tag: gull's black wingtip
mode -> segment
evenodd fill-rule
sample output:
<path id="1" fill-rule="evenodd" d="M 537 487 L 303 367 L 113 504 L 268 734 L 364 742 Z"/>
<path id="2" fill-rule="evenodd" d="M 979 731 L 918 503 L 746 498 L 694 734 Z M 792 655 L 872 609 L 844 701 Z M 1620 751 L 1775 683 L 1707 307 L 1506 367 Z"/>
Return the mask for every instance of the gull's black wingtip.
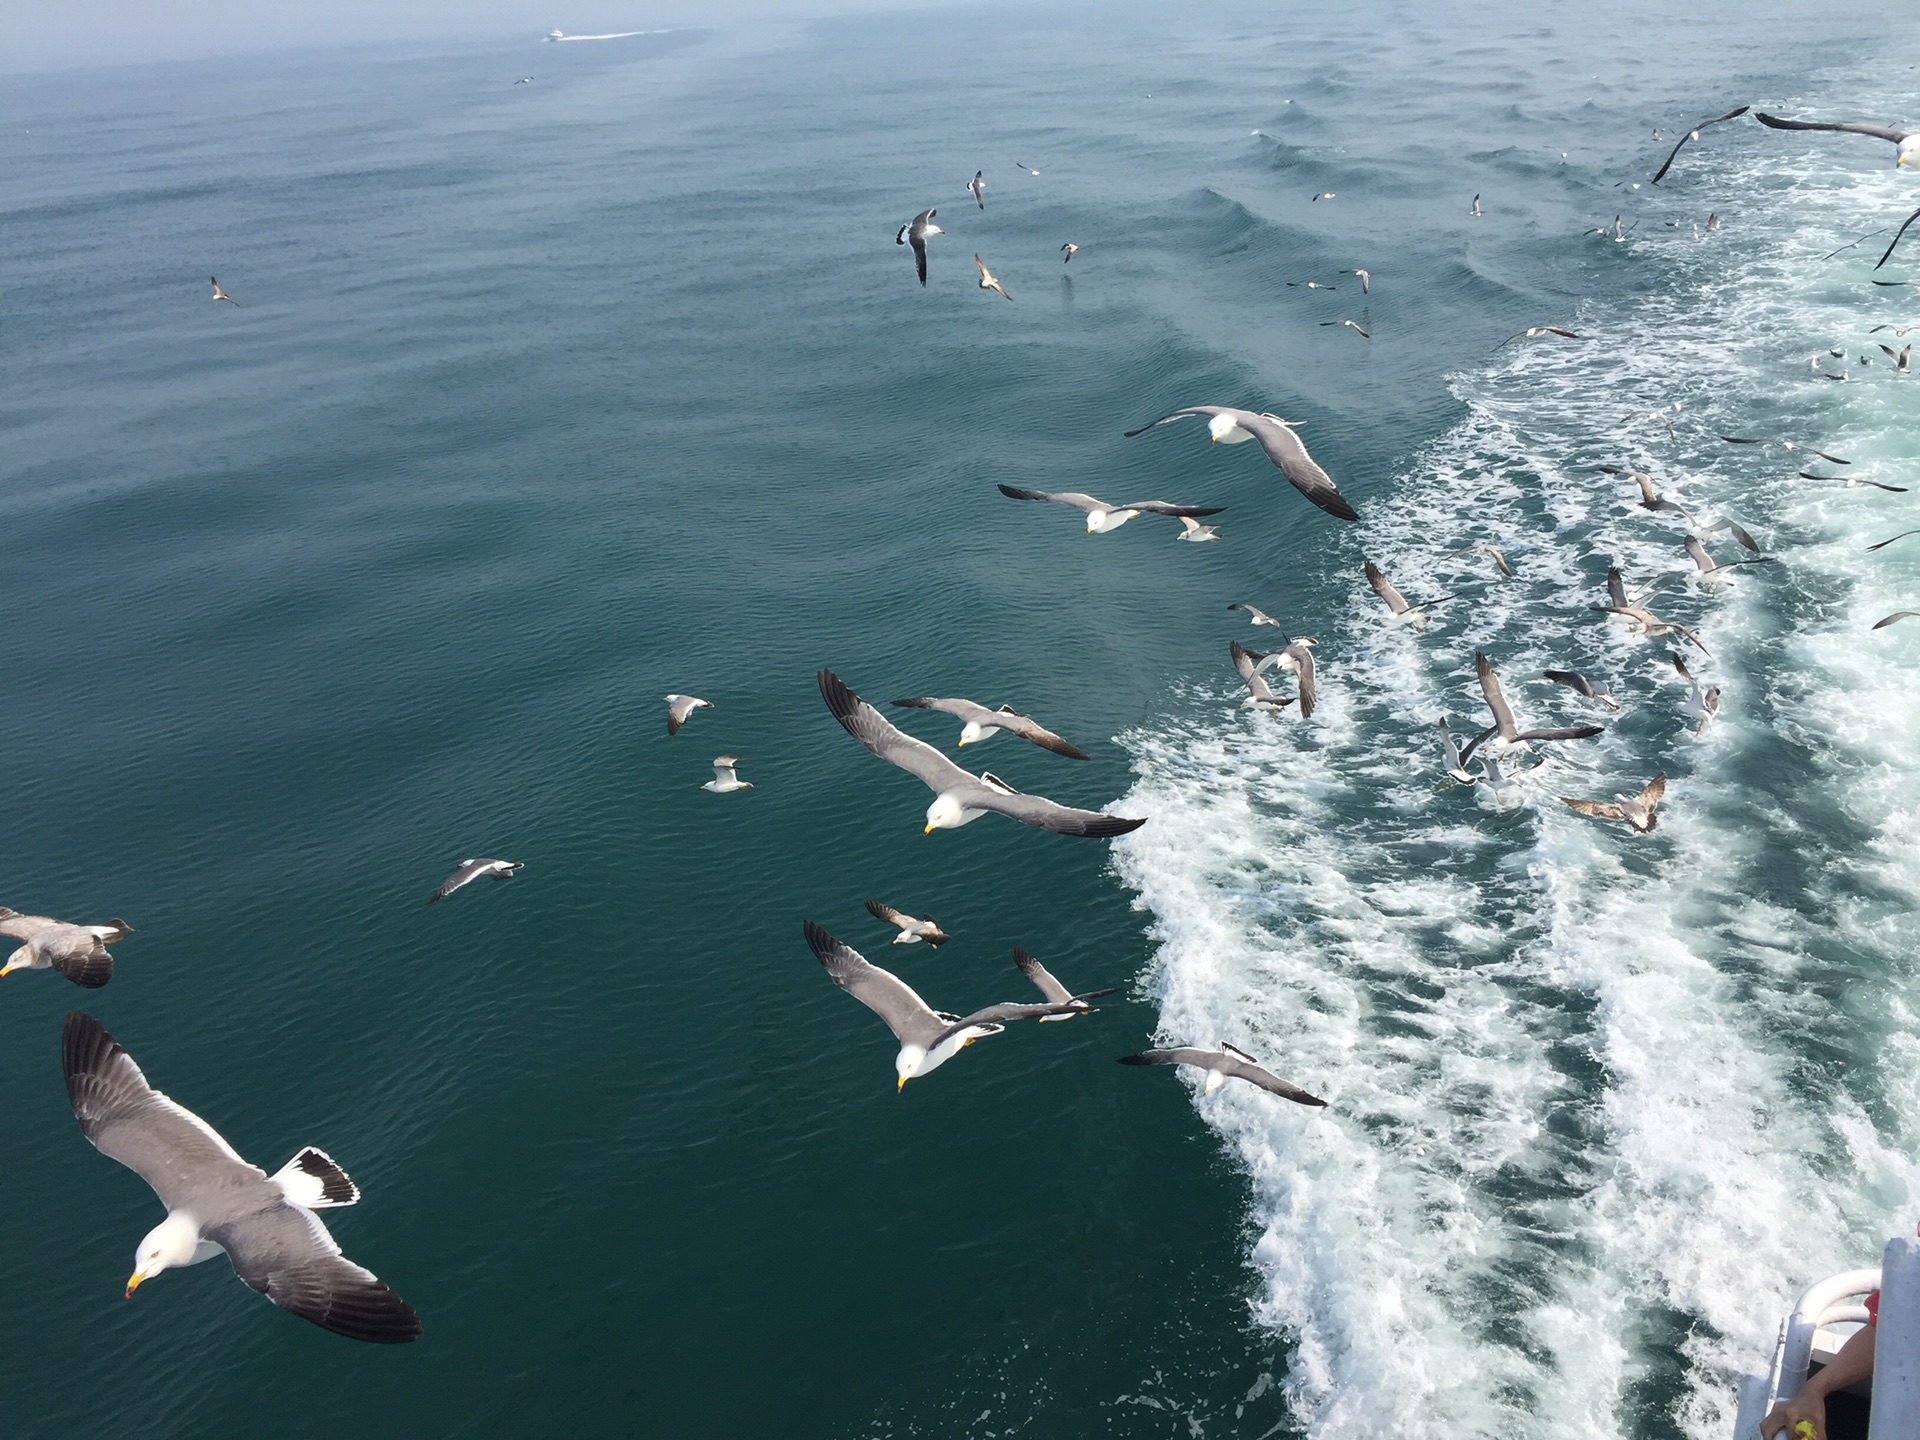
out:
<path id="1" fill-rule="evenodd" d="M 840 948 L 840 942 L 813 921 L 807 919 L 803 924 L 803 932 L 808 945 L 816 957 L 824 963 L 828 957 Z"/>
<path id="2" fill-rule="evenodd" d="M 1145 1066 L 1156 1063 L 1145 1054 L 1135 1054 L 1117 1058 L 1117 1063 L 1130 1066 Z"/>

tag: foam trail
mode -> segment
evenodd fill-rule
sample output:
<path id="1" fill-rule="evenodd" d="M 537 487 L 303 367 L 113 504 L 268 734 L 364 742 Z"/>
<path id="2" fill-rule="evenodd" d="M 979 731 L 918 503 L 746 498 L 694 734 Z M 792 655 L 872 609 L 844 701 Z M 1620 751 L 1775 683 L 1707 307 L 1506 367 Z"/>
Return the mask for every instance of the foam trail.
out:
<path id="1" fill-rule="evenodd" d="M 1738 222 L 1710 235 L 1646 223 L 1612 253 L 1644 280 L 1631 304 L 1594 300 L 1578 316 L 1587 344 L 1514 346 L 1455 388 L 1469 416 L 1407 464 L 1391 501 L 1375 502 L 1357 539 L 1409 595 L 1482 587 L 1423 634 L 1386 630 L 1347 553 L 1320 610 L 1321 706 L 1312 722 L 1230 714 L 1231 686 L 1174 696 L 1175 719 L 1126 736 L 1139 778 L 1123 807 L 1155 822 L 1115 847 L 1118 869 L 1152 915 L 1164 1039 L 1237 1043 L 1333 1104 L 1312 1116 L 1232 1085 L 1195 1103 L 1253 1179 L 1261 1319 L 1298 1339 L 1286 1386 L 1294 1414 L 1312 1437 L 1726 1435 L 1737 1373 L 1763 1364 L 1780 1312 L 1808 1279 L 1865 1262 L 1912 1220 L 1920 1076 L 1920 988 L 1909 959 L 1920 936 L 1920 630 L 1870 632 L 1873 619 L 1920 596 L 1920 554 L 1860 552 L 1906 523 L 1897 496 L 1800 479 L 1780 454 L 1725 446 L 1716 433 L 1798 433 L 1854 459 L 1850 474 L 1902 484 L 1912 391 L 1887 365 L 1855 365 L 1886 300 L 1817 258 L 1900 204 L 1893 177 L 1744 135 L 1760 154 L 1716 191 Z M 1556 747 L 1498 803 L 1480 789 L 1442 792 L 1433 721 L 1448 713 L 1459 736 L 1486 723 L 1471 669 L 1474 649 L 1487 649 L 1523 722 L 1609 724 L 1600 740 Z M 1645 463 L 1689 507 L 1739 518 L 1777 557 L 1713 594 L 1685 583 L 1684 520 L 1639 511 L 1603 463 Z M 1713 656 L 1689 662 L 1724 692 L 1720 719 L 1697 739 L 1682 717 L 1665 646 L 1591 612 L 1610 562 L 1634 585 L 1670 577 L 1652 608 L 1699 629 Z M 1658 832 L 1637 838 L 1572 814 L 1556 798 L 1634 791 L 1660 769 L 1670 777 Z M 1548 665 L 1608 678 L 1626 706 L 1616 719 L 1540 679 Z M 1475 540 L 1499 545 L 1519 572 L 1510 582 L 1449 551 Z M 1813 376 L 1806 356 L 1835 342 L 1848 350 L 1846 385 Z M 1867 108 L 1899 106 L 1894 83 Z"/>

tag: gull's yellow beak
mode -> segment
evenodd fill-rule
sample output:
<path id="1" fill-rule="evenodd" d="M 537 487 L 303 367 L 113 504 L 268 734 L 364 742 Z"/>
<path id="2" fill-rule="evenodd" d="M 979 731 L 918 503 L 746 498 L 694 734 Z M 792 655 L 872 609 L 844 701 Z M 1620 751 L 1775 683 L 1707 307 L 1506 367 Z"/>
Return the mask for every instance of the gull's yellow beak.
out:
<path id="1" fill-rule="evenodd" d="M 142 1271 L 136 1271 L 131 1275 L 125 1290 L 125 1298 L 131 1299 L 138 1288 L 148 1276 Z"/>
<path id="2" fill-rule="evenodd" d="M 1218 437 L 1216 436 L 1210 436 L 1210 444 L 1217 443 Z"/>
<path id="3" fill-rule="evenodd" d="M 5 965 L 0 967 L 0 977 L 3 977 L 17 967 L 14 963 L 10 962 Z"/>
<path id="4" fill-rule="evenodd" d="M 923 827 L 923 834 L 931 834 L 935 827 L 929 823 Z"/>
<path id="5" fill-rule="evenodd" d="M 900 1076 L 897 1081 L 896 1095 L 902 1092 L 907 1081 L 905 1076 Z"/>

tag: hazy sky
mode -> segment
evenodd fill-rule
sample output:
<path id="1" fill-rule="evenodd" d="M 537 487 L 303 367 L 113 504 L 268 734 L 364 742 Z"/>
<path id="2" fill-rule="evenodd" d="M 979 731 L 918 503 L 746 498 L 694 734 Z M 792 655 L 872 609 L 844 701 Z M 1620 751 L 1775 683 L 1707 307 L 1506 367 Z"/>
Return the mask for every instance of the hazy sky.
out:
<path id="1" fill-rule="evenodd" d="M 574 33 L 607 32 L 748 18 L 756 14 L 801 15 L 902 8 L 901 0 L 669 0 L 389 0 L 62 0 L 15 7 L 0 28 L 0 71 L 44 70 L 302 46 L 347 45 L 393 39 L 479 39 L 518 34 L 534 39 L 555 27 Z"/>

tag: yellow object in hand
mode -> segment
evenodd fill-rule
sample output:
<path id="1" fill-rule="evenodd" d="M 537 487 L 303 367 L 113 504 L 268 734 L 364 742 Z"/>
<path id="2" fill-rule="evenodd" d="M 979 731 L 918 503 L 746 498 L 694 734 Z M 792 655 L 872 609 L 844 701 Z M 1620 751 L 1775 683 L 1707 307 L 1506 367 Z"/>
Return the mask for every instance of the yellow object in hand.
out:
<path id="1" fill-rule="evenodd" d="M 1793 1430 L 1794 1440 L 1816 1440 L 1816 1427 L 1810 1419 L 1801 1419 L 1795 1423 Z"/>

